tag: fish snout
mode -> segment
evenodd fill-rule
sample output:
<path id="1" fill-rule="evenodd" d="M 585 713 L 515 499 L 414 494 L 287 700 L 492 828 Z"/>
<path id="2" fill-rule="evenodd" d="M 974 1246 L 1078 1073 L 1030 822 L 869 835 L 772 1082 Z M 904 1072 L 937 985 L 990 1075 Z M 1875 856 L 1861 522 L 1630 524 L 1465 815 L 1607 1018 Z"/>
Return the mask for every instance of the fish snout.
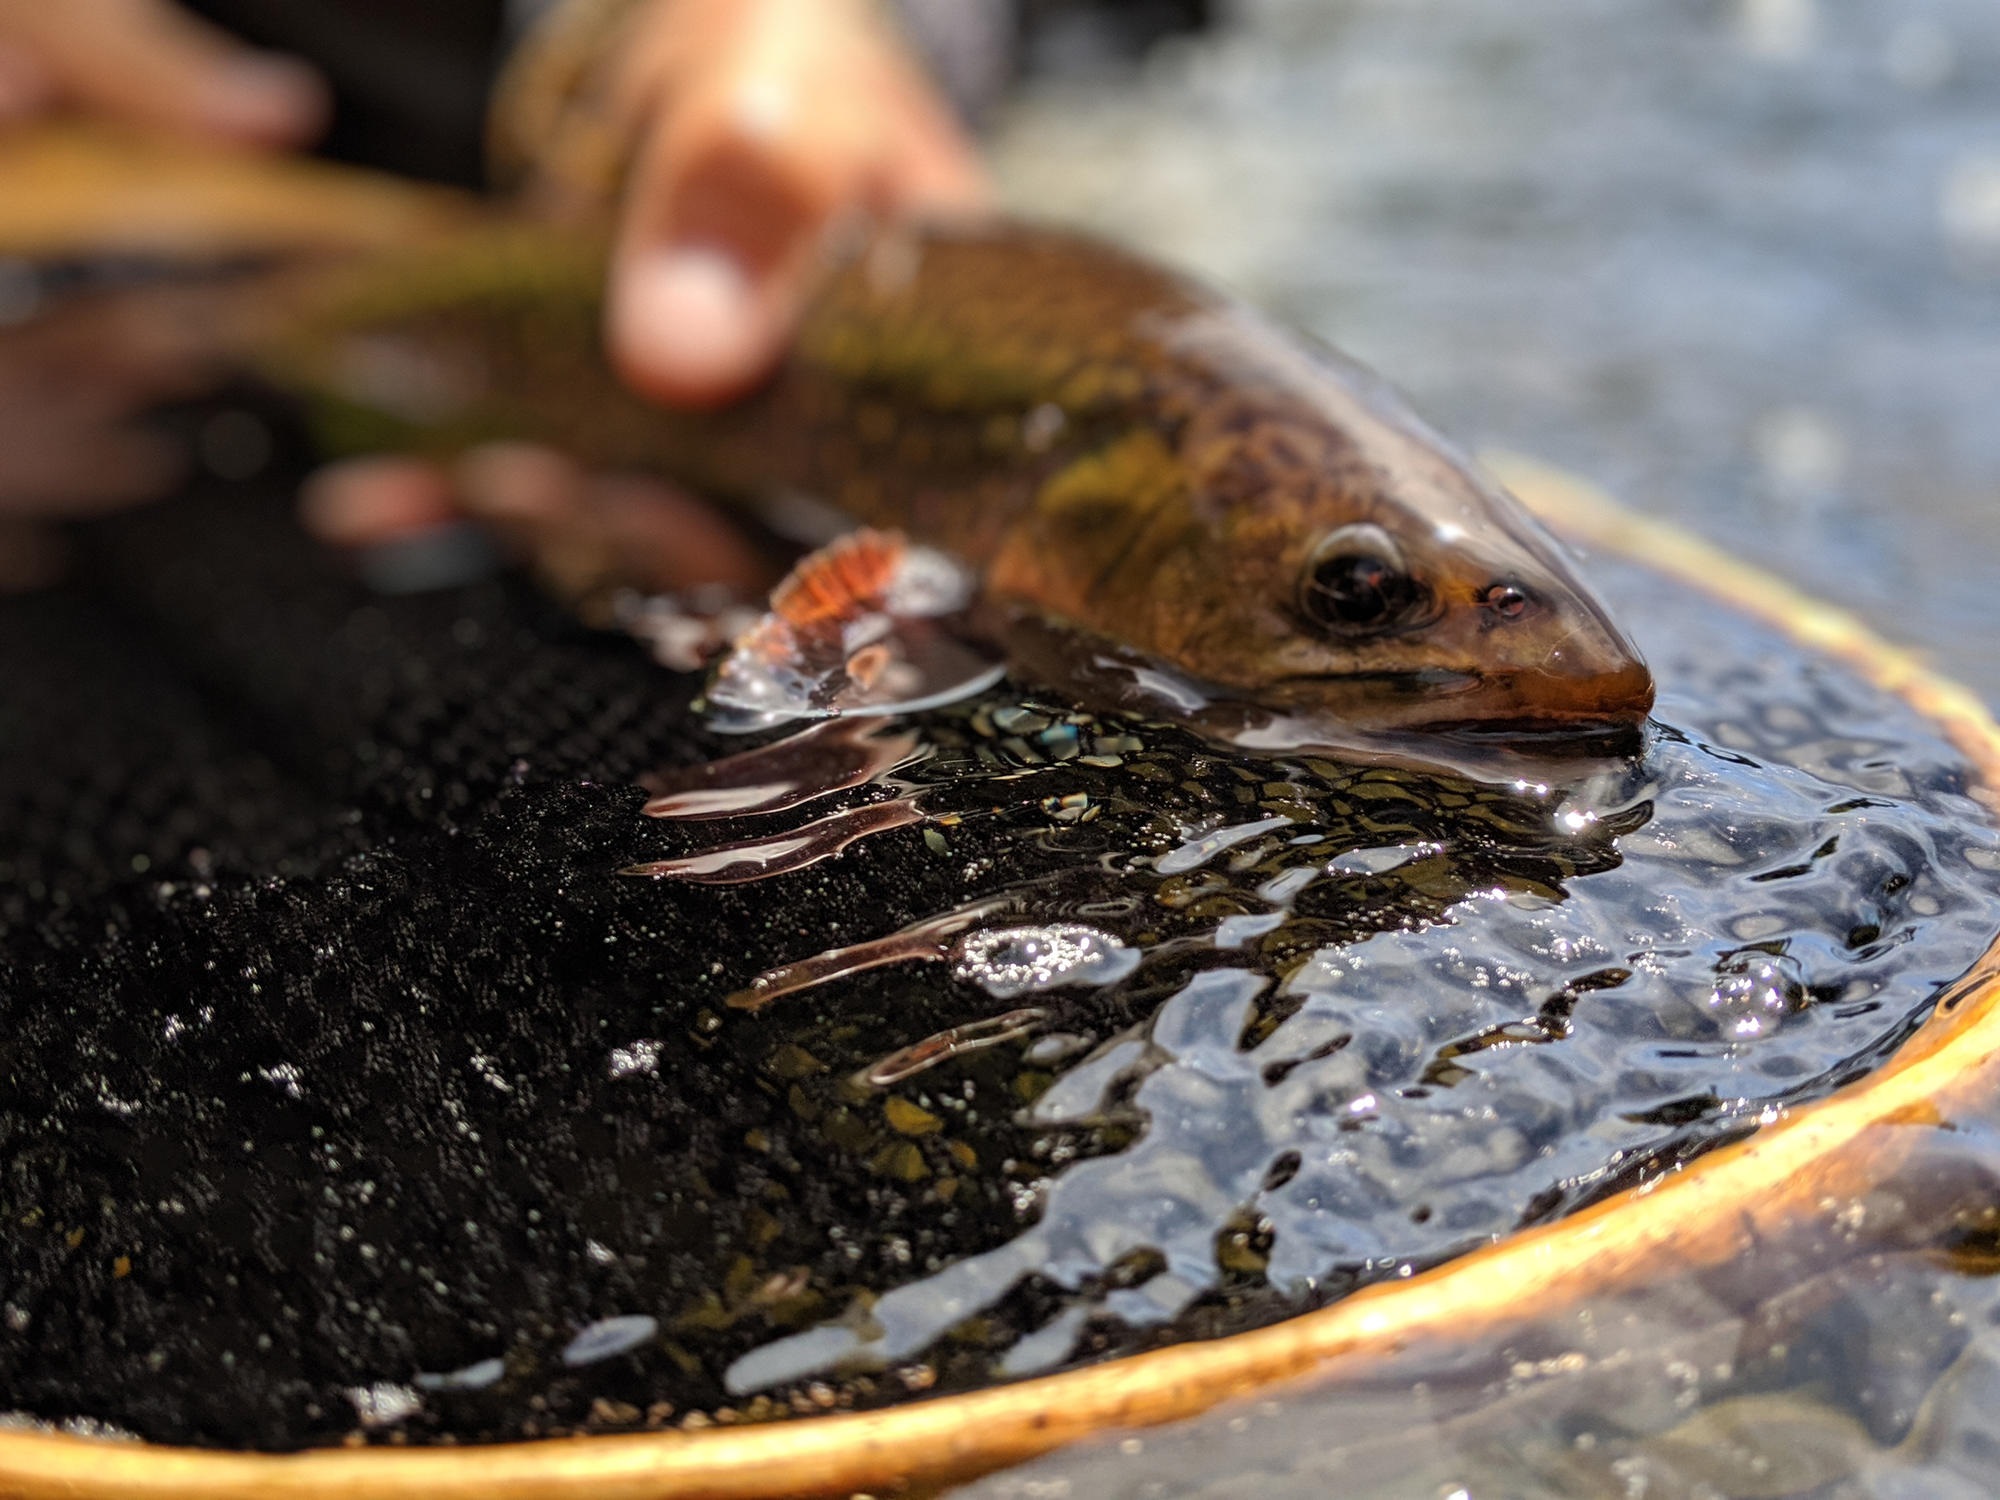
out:
<path id="1" fill-rule="evenodd" d="M 1655 686 L 1652 674 L 1634 647 L 1613 627 L 1597 631 L 1577 632 L 1540 662 L 1496 675 L 1488 683 L 1499 690 L 1491 717 L 1552 726 L 1571 724 L 1605 727 L 1636 726 L 1644 721 L 1654 705 Z"/>
<path id="2" fill-rule="evenodd" d="M 1524 609 L 1510 615 L 1504 595 L 1512 586 L 1495 584 L 1481 601 L 1491 609 L 1501 630 L 1512 624 L 1523 629 L 1523 638 L 1486 665 L 1451 707 L 1464 728 L 1480 732 L 1564 733 L 1635 729 L 1650 713 L 1656 696 L 1653 677 L 1636 648 L 1603 612 L 1582 601 L 1561 612 Z"/>
<path id="3" fill-rule="evenodd" d="M 1607 725 L 1636 725 L 1644 721 L 1652 709 L 1656 692 L 1652 675 L 1642 660 L 1631 656 L 1621 661 L 1569 672 L 1538 671 L 1520 674 L 1515 687 L 1526 717 Z"/>

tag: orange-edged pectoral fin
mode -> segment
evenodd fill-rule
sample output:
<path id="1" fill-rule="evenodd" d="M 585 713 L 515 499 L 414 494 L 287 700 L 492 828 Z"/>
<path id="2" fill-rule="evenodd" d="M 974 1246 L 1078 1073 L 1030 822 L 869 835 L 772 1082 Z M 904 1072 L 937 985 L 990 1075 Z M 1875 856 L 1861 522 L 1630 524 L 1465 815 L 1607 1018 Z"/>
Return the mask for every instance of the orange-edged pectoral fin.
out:
<path id="1" fill-rule="evenodd" d="M 840 625 L 864 611 L 882 609 L 895 575 L 910 549 L 901 533 L 862 528 L 839 537 L 800 561 L 772 592 L 770 612 L 798 631 Z"/>
<path id="2" fill-rule="evenodd" d="M 950 702 L 996 682 L 1004 669 L 993 653 L 965 639 L 958 627 L 976 589 L 967 569 L 942 553 L 913 544 L 898 533 L 863 529 L 839 538 L 801 561 L 773 593 L 770 611 L 740 637 L 715 672 L 705 699 L 712 722 L 722 730 L 747 732 L 794 720 L 849 715 L 885 715 Z"/>

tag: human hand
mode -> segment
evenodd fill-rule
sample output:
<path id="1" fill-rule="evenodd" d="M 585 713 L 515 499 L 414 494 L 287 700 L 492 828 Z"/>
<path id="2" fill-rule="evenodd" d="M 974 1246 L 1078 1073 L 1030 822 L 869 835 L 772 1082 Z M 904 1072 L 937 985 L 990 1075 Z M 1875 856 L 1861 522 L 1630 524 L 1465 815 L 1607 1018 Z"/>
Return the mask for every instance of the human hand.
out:
<path id="1" fill-rule="evenodd" d="M 505 550 L 528 565 L 557 596 L 576 599 L 618 584 L 648 592 L 682 592 L 712 584 L 753 598 L 775 582 L 776 574 L 766 554 L 720 511 L 678 487 L 645 475 L 591 473 L 569 457 L 539 444 L 491 443 L 466 452 L 449 470 L 424 460 L 389 455 L 351 460 L 324 468 L 310 479 L 301 494 L 301 514 L 307 529 L 331 545 L 366 550 L 470 519 L 486 527 Z"/>
<path id="2" fill-rule="evenodd" d="M 614 98 L 621 125 L 639 143 L 622 208 L 608 296 L 608 347 L 622 374 L 640 391 L 673 406 L 714 406 L 742 394 L 767 374 L 791 334 L 829 233 L 852 215 L 967 210 L 983 206 L 990 191 L 977 154 L 947 105 L 867 0 L 666 0 L 651 7 L 637 30 Z"/>
<path id="3" fill-rule="evenodd" d="M 640 390 L 671 405 L 711 406 L 747 392 L 777 360 L 803 306 L 826 237 L 851 215 L 974 209 L 989 192 L 976 152 L 945 103 L 865 0 L 657 0 L 638 16 L 611 99 L 615 130 L 638 143 L 622 207 L 608 302 L 607 343 L 621 371 Z M 451 474 L 407 460 L 362 460 L 332 467 L 313 481 L 304 511 L 309 526 L 327 540 L 360 547 L 438 525 L 461 513 L 488 521 L 520 552 L 560 579 L 591 558 L 640 587 L 666 588 L 717 578 L 743 585 L 767 580 L 762 559 L 723 536 L 724 522 L 682 492 L 628 476 L 594 476 L 546 449 L 507 445 L 484 451 Z"/>
<path id="4" fill-rule="evenodd" d="M 22 326 L 0 330 L 0 593 L 39 586 L 60 572 L 64 544 L 54 520 L 154 498 L 168 487 L 187 461 L 177 445 L 133 420 L 150 404 L 198 391 L 212 373 L 214 350 L 182 294 L 133 297 L 112 293 L 86 297 Z M 0 0 L 0 127 L 66 109 L 138 126 L 242 145 L 279 147 L 303 144 L 321 132 L 329 107 L 326 89 L 314 71 L 298 60 L 254 52 L 164 0 Z"/>
<path id="5" fill-rule="evenodd" d="M 0 125 L 68 108 L 138 126 L 254 146 L 285 147 L 307 144 L 323 130 L 330 105 L 325 86 L 311 68 L 297 59 L 253 51 L 165 0 L 0 0 Z"/>

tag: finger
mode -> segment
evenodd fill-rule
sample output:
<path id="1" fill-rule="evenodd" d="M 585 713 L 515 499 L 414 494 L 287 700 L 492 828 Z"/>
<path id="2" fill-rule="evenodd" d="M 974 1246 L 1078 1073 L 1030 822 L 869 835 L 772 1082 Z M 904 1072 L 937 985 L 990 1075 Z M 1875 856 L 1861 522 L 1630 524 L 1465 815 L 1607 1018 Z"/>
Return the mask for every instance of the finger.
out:
<path id="1" fill-rule="evenodd" d="M 529 564 L 551 593 L 575 601 L 629 581 L 590 496 L 588 479 L 580 466 L 557 450 L 529 443 L 493 443 L 471 450 L 459 461 L 454 475 L 465 512 L 489 525 L 512 554 Z"/>
<path id="2" fill-rule="evenodd" d="M 254 52 L 164 0 L 5 0 L 0 5 L 0 24 L 36 56 L 61 92 L 71 101 L 108 117 L 254 145 L 291 146 L 311 141 L 324 127 L 330 107 L 326 87 L 314 70 L 295 58 Z"/>
<path id="3" fill-rule="evenodd" d="M 829 228 L 854 210 L 978 200 L 984 191 L 975 156 L 897 46 L 856 8 L 816 0 L 763 0 L 734 31 L 711 28 L 705 67 L 696 72 L 683 54 L 671 100 L 641 152 L 614 263 L 609 314 L 612 356 L 635 386 L 672 405 L 713 406 L 746 392 L 775 364 L 809 290 Z"/>
<path id="4" fill-rule="evenodd" d="M 772 152 L 763 144 L 744 141 L 725 126 L 664 164 L 645 181 L 633 211 L 655 225 L 635 235 L 616 256 L 610 292 L 610 349 L 623 374 L 639 389 L 669 404 L 700 407 L 725 403 L 752 388 L 774 364 L 798 312 L 807 261 L 836 208 L 847 173 L 838 163 L 820 164 Z"/>
<path id="5" fill-rule="evenodd" d="M 725 514 L 680 487 L 646 475 L 591 475 L 558 450 L 527 443 L 494 443 L 470 451 L 454 471 L 465 512 L 493 526 L 509 546 L 571 591 L 617 583 L 658 590 L 680 590 L 718 582 L 755 593 L 775 582 L 774 571 L 759 550 Z"/>
<path id="6" fill-rule="evenodd" d="M 475 447 L 460 458 L 453 473 L 462 504 L 468 514 L 497 526 L 534 529 L 581 524 L 586 503 L 584 473 L 574 461 L 556 449 L 526 442 L 496 442 Z"/>
<path id="7" fill-rule="evenodd" d="M 11 123 L 39 115 L 55 102 L 55 86 L 47 71 L 28 50 L 0 43 L 0 124 Z"/>
<path id="8" fill-rule="evenodd" d="M 169 492 L 186 473 L 190 462 L 185 447 L 164 435 L 130 428 L 106 431 L 53 423 L 0 440 L 0 516 L 33 517 L 81 516 L 119 509 L 158 498 Z"/>
<path id="9" fill-rule="evenodd" d="M 422 460 L 397 456 L 380 456 L 347 460 L 324 467 L 308 479 L 299 494 L 300 519 L 309 533 L 333 546 L 361 548 L 377 545 L 449 523 L 458 516 L 450 478 L 440 466 Z"/>
<path id="10" fill-rule="evenodd" d="M 0 330 L 0 387 L 14 399 L 46 400 L 51 392 L 66 391 L 97 400 L 104 408 L 132 410 L 151 402 L 197 393 L 212 385 L 222 357 L 214 299 L 195 289 L 154 288 L 136 292 L 92 294 L 61 302 L 27 323 Z"/>
<path id="11" fill-rule="evenodd" d="M 745 595 L 761 594 L 777 581 L 777 571 L 740 528 L 723 512 L 682 488 L 647 476 L 605 475 L 591 481 L 590 499 L 613 554 L 620 559 L 626 577 L 639 588 L 672 592 L 687 591 L 703 585 L 721 584 Z"/>

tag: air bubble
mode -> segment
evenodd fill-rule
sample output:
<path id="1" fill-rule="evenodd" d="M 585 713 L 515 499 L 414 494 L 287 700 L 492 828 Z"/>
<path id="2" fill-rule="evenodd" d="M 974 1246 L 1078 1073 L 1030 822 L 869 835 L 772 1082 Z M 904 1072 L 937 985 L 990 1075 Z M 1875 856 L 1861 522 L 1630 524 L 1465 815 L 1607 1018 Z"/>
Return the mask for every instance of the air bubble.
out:
<path id="1" fill-rule="evenodd" d="M 977 984 L 995 998 L 1002 999 L 1066 986 L 1110 984 L 1127 976 L 1138 966 L 1140 955 L 1110 935 L 1080 924 L 1055 925 L 988 930 L 961 939 L 954 977 Z"/>

